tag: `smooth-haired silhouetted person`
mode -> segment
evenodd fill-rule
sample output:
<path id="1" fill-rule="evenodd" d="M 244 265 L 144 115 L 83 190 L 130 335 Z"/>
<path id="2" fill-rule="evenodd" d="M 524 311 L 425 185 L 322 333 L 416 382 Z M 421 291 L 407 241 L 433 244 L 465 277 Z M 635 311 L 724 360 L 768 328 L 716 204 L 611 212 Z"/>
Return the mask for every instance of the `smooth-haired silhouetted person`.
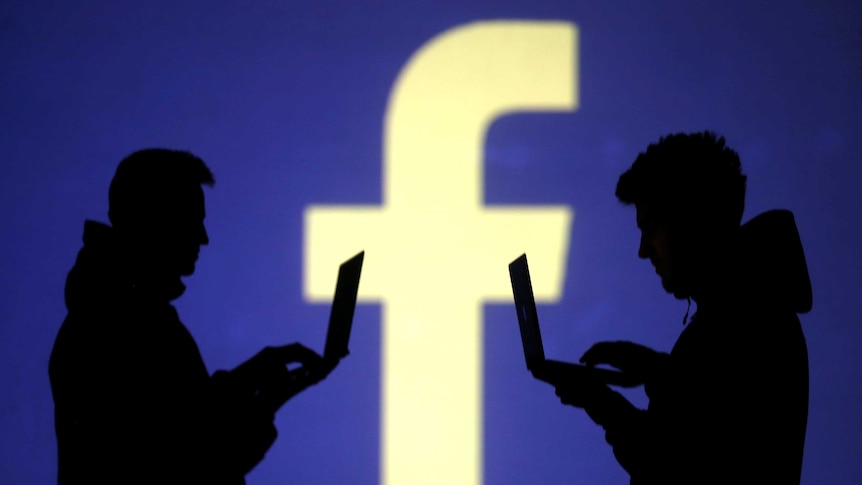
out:
<path id="1" fill-rule="evenodd" d="M 193 274 L 200 247 L 210 242 L 204 225 L 205 211 L 203 185 L 214 185 L 213 175 L 202 160 L 189 152 L 151 148 L 130 154 L 119 164 L 109 190 L 109 224 L 85 221 L 82 248 L 66 281 L 65 296 L 68 313 L 57 336 L 50 360 L 49 371 L 55 406 L 55 425 L 58 444 L 58 482 L 62 484 L 244 484 L 244 476 L 258 463 L 275 440 L 274 413 L 289 398 L 325 377 L 335 364 L 324 363 L 319 355 L 299 344 L 270 347 L 232 371 L 208 372 L 192 335 L 181 322 L 171 302 L 180 296 L 185 288 L 181 278 Z M 287 370 L 290 363 L 300 364 L 298 369 Z"/>
<path id="2" fill-rule="evenodd" d="M 631 342 L 599 342 L 589 349 L 580 360 L 589 365 L 608 364 L 642 380 L 649 402 L 647 410 L 638 409 L 618 393 L 596 382 L 568 382 L 555 389 L 563 402 L 584 408 L 588 415 L 602 427 L 618 461 L 630 475 L 632 484 L 799 484 L 808 411 L 808 365 L 806 345 L 798 316 L 811 308 L 811 290 L 806 263 L 793 215 L 785 210 L 768 211 L 741 225 L 746 185 L 738 155 L 712 132 L 667 135 L 648 147 L 619 178 L 615 195 L 625 204 L 634 204 L 640 234 L 639 257 L 651 261 L 664 289 L 678 299 L 696 302 L 696 310 L 668 355 Z"/>

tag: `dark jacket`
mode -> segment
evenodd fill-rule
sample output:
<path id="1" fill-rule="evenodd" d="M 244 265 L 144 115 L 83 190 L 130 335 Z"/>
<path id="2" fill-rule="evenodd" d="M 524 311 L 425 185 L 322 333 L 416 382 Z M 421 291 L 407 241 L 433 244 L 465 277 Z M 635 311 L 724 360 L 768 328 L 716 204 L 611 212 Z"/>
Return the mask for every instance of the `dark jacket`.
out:
<path id="1" fill-rule="evenodd" d="M 55 423 L 58 445 L 59 484 L 123 484 L 128 483 L 243 484 L 244 474 L 258 462 L 275 438 L 272 413 L 258 410 L 253 394 L 224 371 L 210 377 L 194 340 L 180 320 L 170 301 L 180 295 L 184 289 L 179 279 L 156 284 L 139 279 L 134 263 L 124 258 L 110 227 L 90 220 L 85 224 L 84 245 L 67 279 L 65 300 L 69 312 L 60 330 L 51 355 L 49 370 L 55 406 Z"/>
<path id="2" fill-rule="evenodd" d="M 797 314 L 811 310 L 811 290 L 806 263 L 792 214 L 787 211 L 770 211 L 743 225 L 736 255 L 708 297 L 698 303 L 697 313 L 678 339 L 663 367 L 647 381 L 648 410 L 625 413 L 605 425 L 606 437 L 620 463 L 630 473 L 632 485 L 657 484 L 744 483 L 799 484 L 808 411 L 808 351 Z"/>

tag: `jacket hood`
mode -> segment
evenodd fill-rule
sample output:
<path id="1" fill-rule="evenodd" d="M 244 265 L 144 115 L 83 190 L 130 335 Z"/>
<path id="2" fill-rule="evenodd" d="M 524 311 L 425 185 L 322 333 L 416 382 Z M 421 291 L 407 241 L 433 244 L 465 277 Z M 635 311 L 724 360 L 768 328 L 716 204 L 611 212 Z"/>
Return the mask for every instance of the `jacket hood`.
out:
<path id="1" fill-rule="evenodd" d="M 180 296 L 185 288 L 178 277 L 167 283 L 156 284 L 140 276 L 140 271 L 135 271 L 136 263 L 124 253 L 113 228 L 103 223 L 87 220 L 84 225 L 83 246 L 79 252 L 74 266 L 67 276 L 65 291 L 65 302 L 69 310 L 96 305 L 103 305 L 136 291 L 160 295 L 171 301 Z"/>
<path id="2" fill-rule="evenodd" d="M 112 228 L 104 224 L 93 221 L 86 221 L 83 236 L 84 245 L 78 254 L 75 264 L 67 277 L 65 289 L 65 300 L 67 308 L 71 310 L 103 301 L 107 298 L 113 300 L 118 294 L 121 287 L 131 284 L 127 281 L 123 281 L 122 272 L 118 267 L 118 256 Z"/>
<path id="3" fill-rule="evenodd" d="M 741 285 L 759 298 L 765 298 L 779 307 L 792 310 L 797 313 L 806 313 L 812 308 L 812 290 L 805 256 L 793 214 L 789 210 L 778 209 L 762 213 L 741 226 L 738 250 L 738 254 L 741 271 Z"/>

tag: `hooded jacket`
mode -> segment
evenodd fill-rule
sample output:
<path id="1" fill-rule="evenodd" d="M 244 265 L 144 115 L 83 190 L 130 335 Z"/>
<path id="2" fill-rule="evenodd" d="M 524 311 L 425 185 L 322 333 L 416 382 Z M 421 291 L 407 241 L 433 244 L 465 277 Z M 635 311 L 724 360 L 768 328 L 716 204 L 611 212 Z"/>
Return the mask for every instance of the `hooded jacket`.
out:
<path id="1" fill-rule="evenodd" d="M 697 312 L 677 340 L 664 365 L 644 384 L 649 401 L 648 409 L 621 412 L 602 426 L 618 460 L 629 473 L 632 485 L 655 484 L 753 483 L 799 484 L 808 412 L 808 361 L 806 344 L 797 314 L 809 311 L 812 303 L 811 287 L 803 251 L 792 213 L 783 209 L 763 213 L 741 227 L 734 257 L 707 297 L 698 302 Z"/>
<path id="2" fill-rule="evenodd" d="M 84 232 L 84 244 L 67 279 L 65 295 L 68 313 L 59 332 L 50 358 L 49 371 L 55 406 L 55 426 L 58 444 L 58 480 L 60 484 L 124 484 L 129 483 L 244 484 L 244 476 L 263 456 L 276 437 L 271 415 L 256 408 L 253 396 L 225 371 L 210 376 L 195 342 L 170 303 L 185 290 L 178 277 L 173 281 L 151 282 L 140 277 L 134 262 L 125 256 L 110 226 L 87 220 Z"/>

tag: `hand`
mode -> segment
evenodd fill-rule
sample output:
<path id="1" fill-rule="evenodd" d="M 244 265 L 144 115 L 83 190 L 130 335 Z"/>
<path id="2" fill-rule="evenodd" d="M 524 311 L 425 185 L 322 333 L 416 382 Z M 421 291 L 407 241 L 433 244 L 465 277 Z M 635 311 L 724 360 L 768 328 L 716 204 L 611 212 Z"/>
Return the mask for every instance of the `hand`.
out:
<path id="1" fill-rule="evenodd" d="M 300 392 L 325 378 L 335 367 L 337 363 L 324 360 L 321 356 L 299 343 L 295 343 L 278 347 L 267 347 L 250 359 L 232 371 L 235 377 L 249 387 L 275 411 L 288 400 Z M 298 368 L 290 369 L 289 364 L 300 364 Z"/>
<path id="2" fill-rule="evenodd" d="M 620 394 L 612 390 L 608 386 L 592 380 L 583 380 L 583 381 L 560 384 L 556 385 L 556 395 L 560 398 L 562 403 L 582 408 L 594 422 L 604 427 L 615 420 L 619 420 L 635 411 L 634 406 Z"/>
<path id="3" fill-rule="evenodd" d="M 589 366 L 594 366 L 600 364 L 607 364 L 618 369 L 624 373 L 641 382 L 650 378 L 666 364 L 669 358 L 668 354 L 658 352 L 647 347 L 627 341 L 614 341 L 612 342 L 599 342 L 586 351 L 580 359 L 580 362 Z"/>
<path id="4" fill-rule="evenodd" d="M 581 408 L 591 407 L 601 401 L 604 393 L 610 392 L 610 388 L 606 385 L 591 379 L 577 379 L 573 380 L 560 381 L 554 384 L 556 393 L 563 404 Z"/>

